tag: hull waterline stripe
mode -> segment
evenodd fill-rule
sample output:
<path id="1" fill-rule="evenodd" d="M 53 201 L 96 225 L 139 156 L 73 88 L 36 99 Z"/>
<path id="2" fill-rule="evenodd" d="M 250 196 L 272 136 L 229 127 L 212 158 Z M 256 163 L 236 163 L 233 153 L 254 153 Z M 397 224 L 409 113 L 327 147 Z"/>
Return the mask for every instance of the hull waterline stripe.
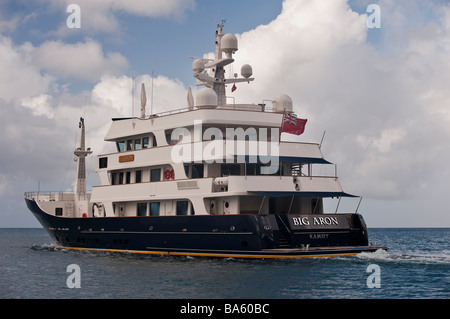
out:
<path id="1" fill-rule="evenodd" d="M 142 254 L 155 255 L 178 256 L 205 257 L 235 258 L 248 258 L 261 259 L 265 258 L 272 259 L 291 259 L 304 258 L 327 257 L 350 256 L 355 256 L 360 252 L 346 253 L 333 253 L 335 254 L 328 253 L 322 254 L 300 255 L 262 255 L 244 254 L 222 253 L 204 253 L 182 252 L 154 251 L 127 250 L 113 249 L 82 248 L 74 247 L 62 247 L 68 250 L 93 251 L 99 251 L 112 252 L 125 253 Z"/>

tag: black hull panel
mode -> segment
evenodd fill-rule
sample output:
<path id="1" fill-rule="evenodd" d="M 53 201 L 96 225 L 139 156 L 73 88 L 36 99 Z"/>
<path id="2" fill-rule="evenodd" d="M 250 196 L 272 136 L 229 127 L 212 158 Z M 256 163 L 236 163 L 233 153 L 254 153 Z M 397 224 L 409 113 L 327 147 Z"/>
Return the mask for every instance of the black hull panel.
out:
<path id="1" fill-rule="evenodd" d="M 28 207 L 57 244 L 69 249 L 120 251 L 151 254 L 249 258 L 293 258 L 319 256 L 354 255 L 366 251 L 374 251 L 383 247 L 369 246 L 366 226 L 361 216 L 357 214 L 320 215 L 304 215 L 300 216 L 282 215 L 216 215 L 172 216 L 79 218 L 58 217 L 45 213 L 34 200 L 25 199 Z"/>

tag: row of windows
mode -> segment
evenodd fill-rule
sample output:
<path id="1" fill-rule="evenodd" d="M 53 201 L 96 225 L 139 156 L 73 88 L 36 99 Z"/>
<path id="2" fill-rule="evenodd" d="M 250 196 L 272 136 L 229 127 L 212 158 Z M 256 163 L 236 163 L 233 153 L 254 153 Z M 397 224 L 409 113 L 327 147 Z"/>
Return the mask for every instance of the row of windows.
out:
<path id="1" fill-rule="evenodd" d="M 135 150 L 145 149 L 150 147 L 150 137 L 142 137 L 144 138 L 131 139 L 124 141 L 119 141 L 116 143 L 118 152 L 130 151 Z M 157 146 L 156 137 L 152 135 L 152 145 L 153 147 Z"/>
<path id="2" fill-rule="evenodd" d="M 116 142 L 117 150 L 119 152 L 131 151 L 136 150 L 146 149 L 152 147 L 156 147 L 158 146 L 156 136 L 152 135 L 153 136 L 147 137 L 138 138 L 123 140 L 125 141 L 120 141 Z M 166 140 L 169 145 L 171 144 L 171 134 L 166 134 Z"/>
<path id="3" fill-rule="evenodd" d="M 159 216 L 160 214 L 160 206 L 161 208 L 160 202 L 149 202 L 151 203 L 144 202 L 140 202 L 142 203 L 137 203 L 137 216 Z M 177 201 L 176 204 L 176 215 L 188 215 L 189 211 L 189 201 L 184 200 L 182 201 Z M 191 211 L 191 215 L 195 214 L 193 207 L 192 207 Z"/>
<path id="4" fill-rule="evenodd" d="M 132 173 L 131 171 L 127 171 L 125 172 L 113 172 L 111 175 L 111 184 L 113 185 L 128 184 L 132 183 L 131 176 L 132 178 Z M 161 168 L 156 168 L 158 169 L 151 169 L 150 172 L 150 180 L 151 182 L 160 181 L 161 179 Z M 142 170 L 138 170 L 134 171 L 134 183 L 141 183 L 142 181 Z"/>
<path id="5" fill-rule="evenodd" d="M 153 135 L 140 138 L 132 138 L 116 142 L 117 147 L 117 151 L 120 152 L 130 151 L 144 149 L 152 147 L 157 147 L 157 141 L 156 136 L 152 134 Z M 258 135 L 256 131 L 254 132 L 247 132 L 242 129 L 243 134 L 246 141 L 253 140 L 257 140 Z M 165 134 L 167 144 L 170 145 L 175 143 L 178 141 L 172 141 L 171 136 L 171 132 Z M 230 136 L 231 140 L 239 139 L 242 135 L 236 134 Z M 228 133 L 224 134 L 221 135 L 226 137 Z M 270 139 L 270 133 L 269 136 Z M 266 136 L 263 137 L 266 138 Z"/>
<path id="6" fill-rule="evenodd" d="M 259 164 L 247 164 L 245 167 L 240 164 L 221 164 L 221 168 L 220 170 L 221 176 L 238 175 L 243 175 L 244 173 L 247 175 L 262 175 L 261 168 L 265 165 Z M 134 171 L 112 172 L 111 175 L 111 184 L 114 185 L 137 183 L 144 182 L 143 174 L 143 170 L 132 170 Z M 204 164 L 184 164 L 185 173 L 187 178 L 204 178 Z M 151 168 L 146 170 L 146 178 L 145 182 L 154 182 L 161 181 L 164 177 L 162 168 Z"/>
<path id="7" fill-rule="evenodd" d="M 139 183 L 143 182 L 143 170 L 133 170 L 135 171 L 113 172 L 111 174 L 111 184 L 114 185 L 126 184 L 135 183 Z M 193 165 L 185 165 L 184 167 L 187 178 L 204 178 L 204 164 L 195 164 Z M 146 171 L 149 176 L 147 181 L 154 182 L 161 181 L 163 177 L 162 174 L 164 169 L 160 168 L 154 168 Z M 134 180 L 131 179 L 134 177 Z"/>

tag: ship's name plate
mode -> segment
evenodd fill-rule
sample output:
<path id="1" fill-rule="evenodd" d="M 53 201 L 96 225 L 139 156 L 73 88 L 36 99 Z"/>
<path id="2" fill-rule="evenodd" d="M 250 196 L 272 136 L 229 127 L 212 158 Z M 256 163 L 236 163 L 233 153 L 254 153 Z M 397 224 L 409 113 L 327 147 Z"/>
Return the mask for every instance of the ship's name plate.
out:
<path id="1" fill-rule="evenodd" d="M 348 222 L 346 216 L 341 216 L 338 215 L 334 216 L 290 216 L 289 221 L 290 225 L 292 229 L 307 228 L 315 228 L 319 227 L 332 228 L 345 228 L 349 227 Z"/>
<path id="2" fill-rule="evenodd" d="M 127 155 L 119 156 L 119 163 L 130 162 L 134 161 L 134 154 L 129 154 L 131 155 Z"/>

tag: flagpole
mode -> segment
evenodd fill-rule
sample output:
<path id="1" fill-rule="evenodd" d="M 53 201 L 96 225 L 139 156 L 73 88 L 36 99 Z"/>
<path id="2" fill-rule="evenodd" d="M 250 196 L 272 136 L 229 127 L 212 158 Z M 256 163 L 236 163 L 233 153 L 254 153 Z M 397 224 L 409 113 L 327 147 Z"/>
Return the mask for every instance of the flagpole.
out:
<path id="1" fill-rule="evenodd" d="M 279 146 L 281 142 L 281 135 L 283 128 L 284 124 L 285 112 L 286 114 L 285 110 L 287 109 L 284 109 L 283 112 L 281 124 L 281 127 L 279 135 Z"/>
<path id="2" fill-rule="evenodd" d="M 151 118 L 153 115 L 153 83 L 154 77 L 153 79 L 154 75 L 153 75 L 154 73 L 152 69 L 152 73 L 151 80 L 152 78 L 151 85 Z"/>

